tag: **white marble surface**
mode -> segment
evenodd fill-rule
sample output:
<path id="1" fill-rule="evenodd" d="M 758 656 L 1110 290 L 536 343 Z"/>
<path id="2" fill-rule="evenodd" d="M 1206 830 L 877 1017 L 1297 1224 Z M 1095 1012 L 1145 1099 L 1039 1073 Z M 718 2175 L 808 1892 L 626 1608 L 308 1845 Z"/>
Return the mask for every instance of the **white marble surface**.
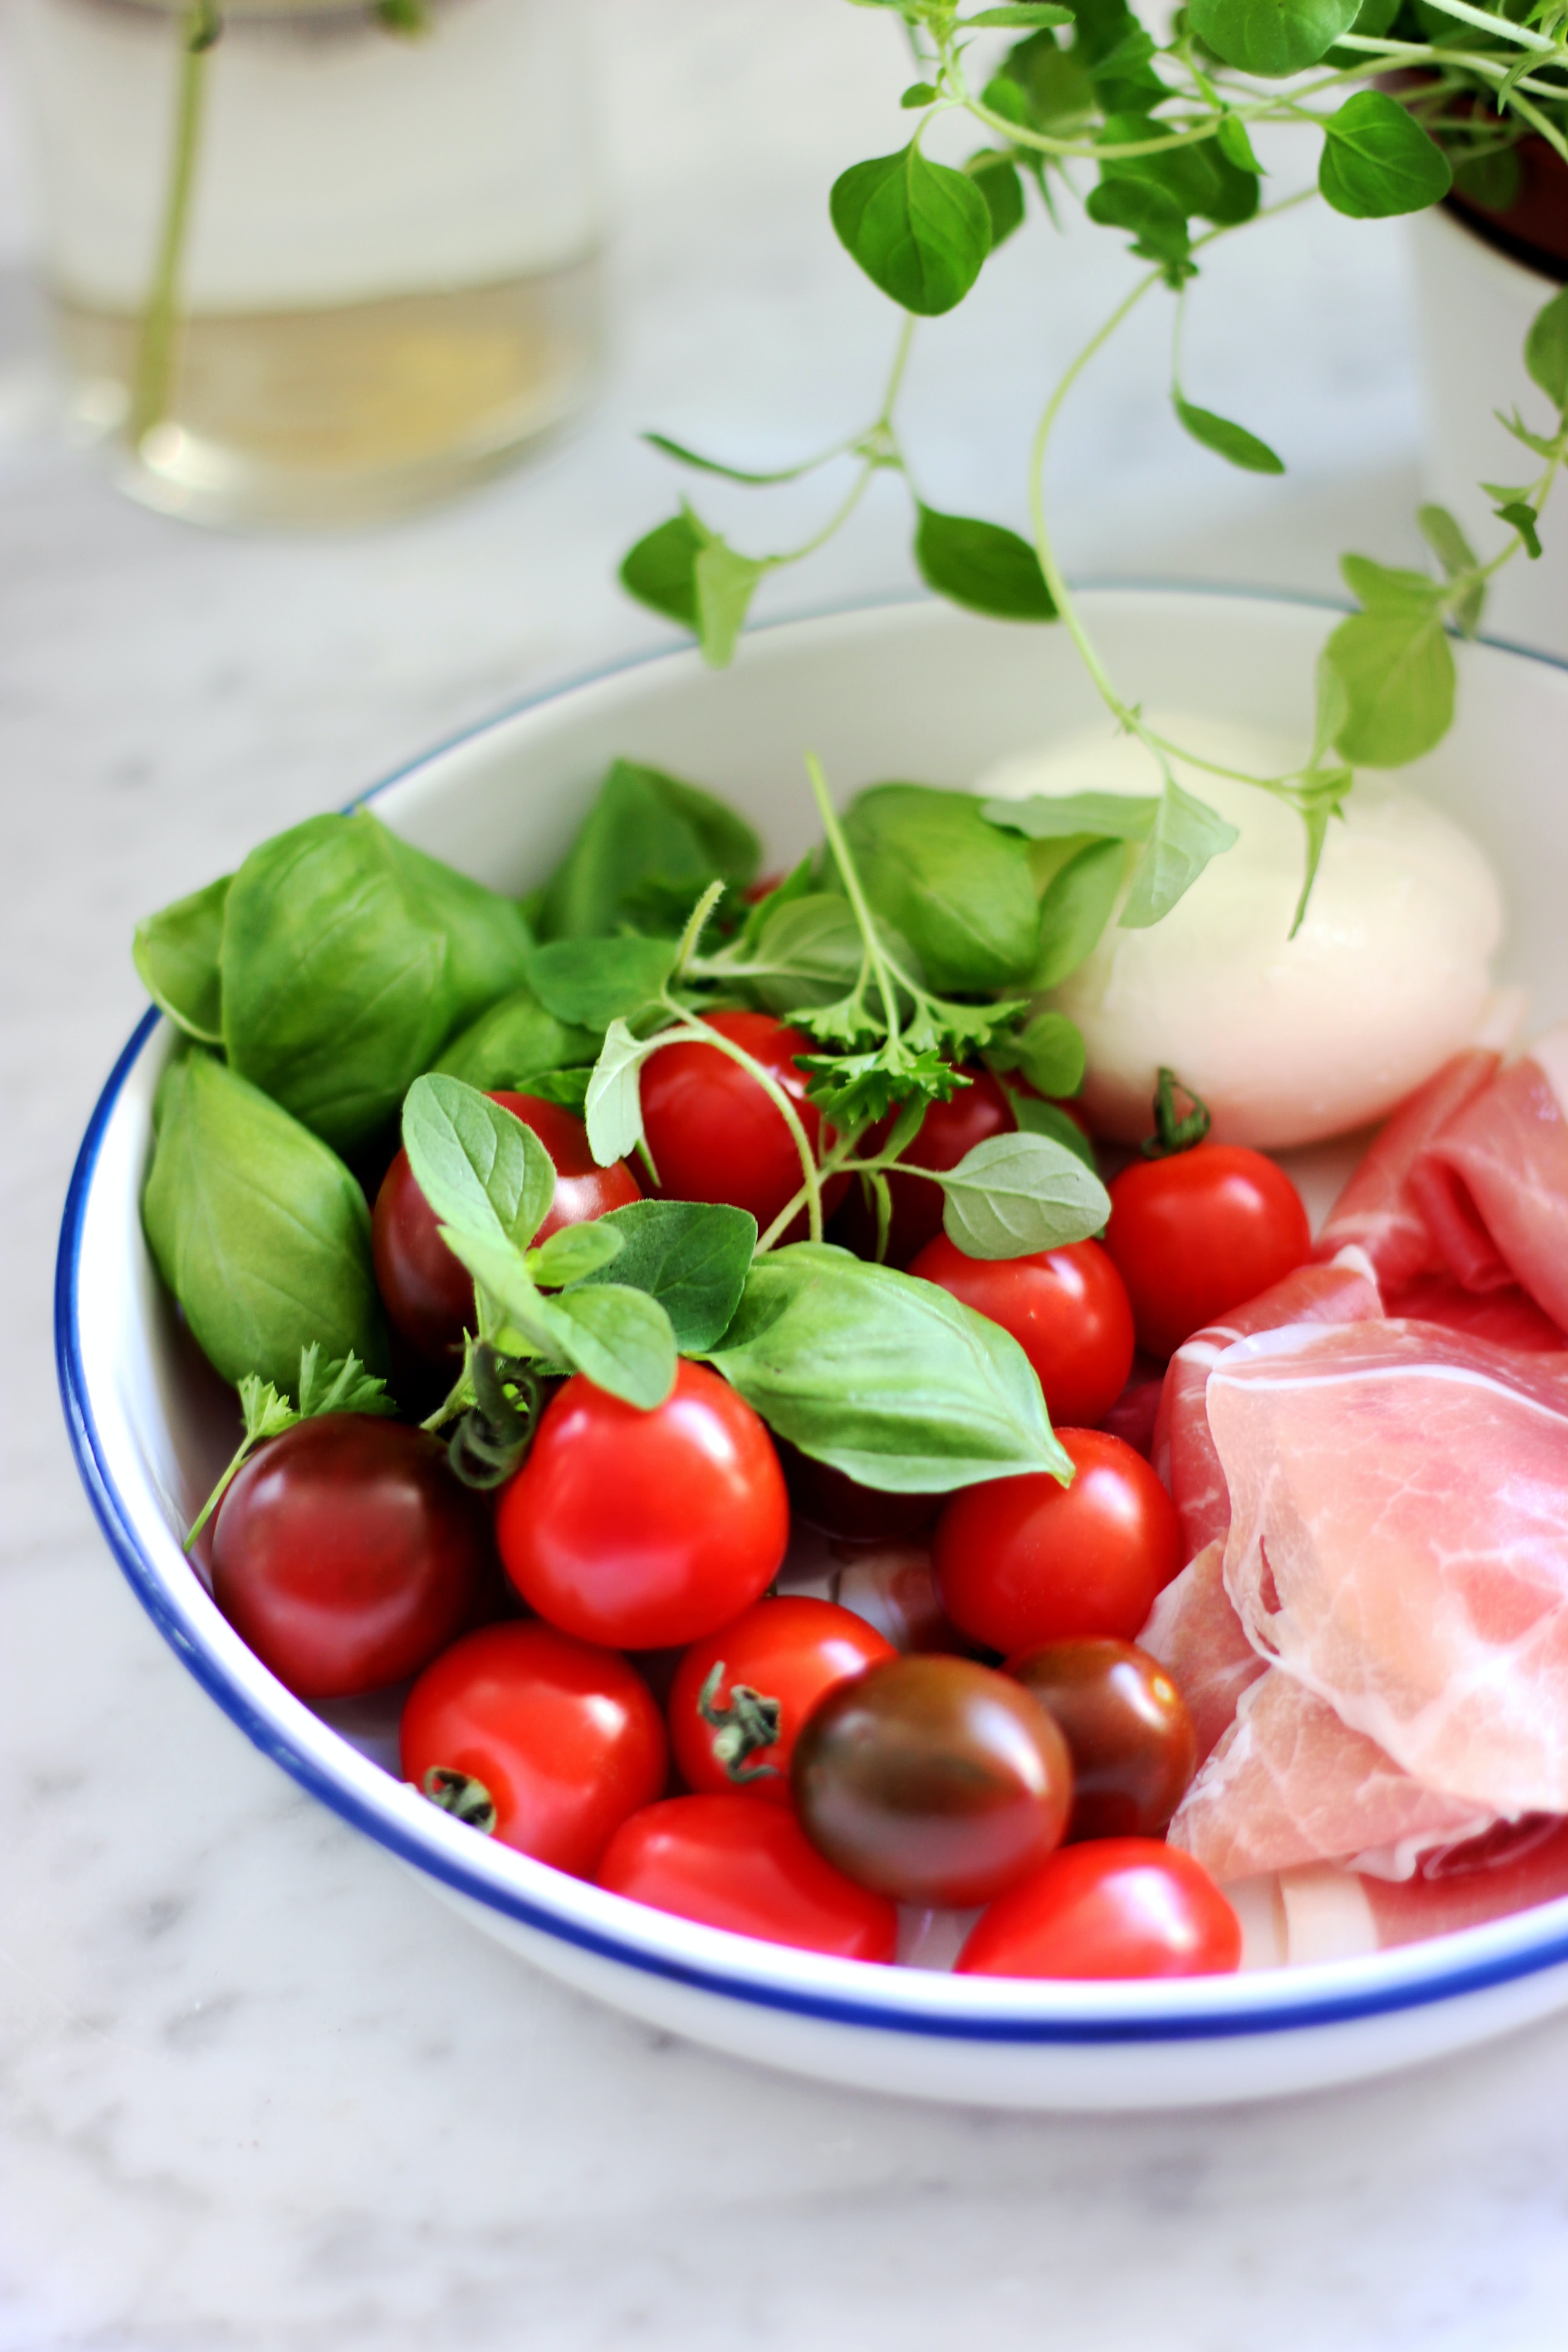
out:
<path id="1" fill-rule="evenodd" d="M 627 535 L 668 509 L 671 482 L 632 435 L 646 423 L 758 458 L 826 438 L 855 418 L 889 339 L 887 311 L 834 247 L 822 201 L 832 171 L 900 137 L 885 26 L 837 0 L 598 0 L 619 209 L 617 358 L 595 414 L 531 468 L 462 507 L 391 530 L 314 542 L 202 537 L 125 506 L 57 432 L 24 295 L 15 135 L 0 135 L 0 805 L 4 811 L 5 1286 L 0 1979 L 0 2347 L 6 2352 L 554 2352 L 602 2347 L 1060 2347 L 1062 2352 L 1556 2351 L 1568 2289 L 1568 2021 L 1401 2081 L 1251 2111 L 1098 2123 L 921 2109 L 766 2076 L 637 2028 L 509 1962 L 278 1774 L 218 1716 L 142 1618 L 99 1539 L 69 1463 L 49 1374 L 49 1260 L 71 1152 L 103 1075 L 141 1006 L 125 948 L 134 916 L 226 866 L 260 833 L 324 805 L 503 699 L 655 635 L 610 579 Z M 1289 488 L 1227 475 L 1171 429 L 1158 396 L 1159 321 L 1090 382 L 1065 436 L 1059 481 L 1064 545 L 1079 570 L 1188 572 L 1331 587 L 1332 551 L 1357 542 L 1397 561 L 1407 540 L 1419 421 L 1399 238 L 1304 214 L 1233 246 L 1195 301 L 1187 363 L 1191 395 L 1225 401 L 1292 457 Z M 1034 235 L 1000 258 L 975 305 L 924 339 L 910 417 L 929 496 L 1018 520 L 1022 433 L 1044 374 L 1109 299 L 1103 263 Z M 794 601 L 902 583 L 904 523 L 891 484 Z"/>

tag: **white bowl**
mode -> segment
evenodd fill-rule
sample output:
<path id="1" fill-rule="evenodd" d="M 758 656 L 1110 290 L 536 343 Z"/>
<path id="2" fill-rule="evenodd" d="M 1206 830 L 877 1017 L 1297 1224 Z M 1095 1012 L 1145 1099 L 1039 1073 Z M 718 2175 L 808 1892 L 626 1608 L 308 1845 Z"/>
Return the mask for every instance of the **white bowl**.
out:
<path id="1" fill-rule="evenodd" d="M 1464 2046 L 1568 2004 L 1568 1899 L 1466 1933 L 1353 1961 L 1213 1979 L 1104 1984 L 1005 1981 L 835 1961 L 690 1924 L 614 1896 L 477 1836 L 398 1783 L 374 1710 L 313 1710 L 281 1688 L 223 1620 L 181 1552 L 180 1537 L 231 1435 L 179 1337 L 146 1252 L 137 1210 L 168 1026 L 150 1013 L 111 1072 L 82 1143 L 65 1211 L 57 1277 L 57 1347 L 62 1393 L 81 1475 L 115 1555 L 152 1617 L 219 1706 L 302 1785 L 384 1845 L 479 1927 L 553 1974 L 659 2025 L 765 2063 L 882 2090 L 1019 2107 L 1129 2108 L 1231 2101 L 1363 2076 Z M 1063 632 L 995 625 L 923 602 L 784 625 L 751 635 L 733 670 L 715 677 L 685 650 L 633 662 L 526 705 L 450 743 L 377 789 L 376 813 L 408 838 L 504 889 L 528 887 L 562 854 L 604 766 L 621 752 L 686 773 L 722 793 L 759 823 L 776 859 L 797 856 L 816 832 L 800 756 L 815 748 L 841 793 L 889 775 L 962 785 L 1005 752 L 1082 726 L 1098 708 Z M 1504 978 L 1530 984 L 1541 1019 L 1566 1011 L 1560 897 L 1568 865 L 1568 665 L 1485 643 L 1461 649 L 1460 719 L 1418 781 L 1481 836 L 1511 900 Z M 1331 617 L 1323 607 L 1267 597 L 1140 588 L 1089 592 L 1083 605 L 1114 673 L 1135 696 L 1264 726 L 1309 728 L 1312 660 Z"/>

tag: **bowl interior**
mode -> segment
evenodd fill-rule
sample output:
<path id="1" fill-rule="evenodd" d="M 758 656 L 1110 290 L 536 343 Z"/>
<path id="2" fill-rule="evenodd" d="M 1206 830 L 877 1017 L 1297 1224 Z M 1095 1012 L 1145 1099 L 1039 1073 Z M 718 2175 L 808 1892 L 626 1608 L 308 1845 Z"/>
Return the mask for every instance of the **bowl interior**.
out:
<path id="1" fill-rule="evenodd" d="M 900 2013 L 1160 2020 L 1245 2011 L 1261 1999 L 1258 1979 L 1194 1979 L 1182 1986 L 1023 1986 L 824 1961 L 649 1914 L 474 1837 L 396 1783 L 395 1703 L 310 1709 L 280 1689 L 221 1620 L 180 1549 L 180 1535 L 234 1444 L 234 1402 L 184 1339 L 145 1251 L 137 1204 L 151 1138 L 151 1102 L 170 1033 L 150 1015 L 110 1078 L 82 1150 L 62 1236 L 58 1316 L 62 1380 L 78 1455 L 106 1531 L 144 1602 L 197 1675 L 250 1735 L 324 1799 L 396 1852 L 464 1894 L 586 1946 L 735 1989 L 785 1986 L 832 2000 L 878 1977 Z M 734 669 L 714 677 L 684 652 L 619 668 L 512 712 L 420 761 L 374 794 L 377 814 L 406 837 L 500 888 L 518 891 L 541 879 L 563 851 L 605 766 L 617 753 L 669 768 L 727 796 L 759 825 L 773 863 L 788 863 L 816 834 L 801 755 L 819 753 L 839 797 L 885 777 L 965 785 L 1002 755 L 1079 730 L 1100 710 L 1064 632 L 995 625 L 923 602 L 782 625 L 749 636 Z M 1460 648 L 1460 718 L 1447 742 L 1408 777 L 1479 835 L 1501 876 L 1510 914 L 1500 977 L 1529 987 L 1535 1025 L 1568 1012 L 1559 905 L 1568 851 L 1562 746 L 1568 740 L 1568 666 L 1481 643 Z M 1334 614 L 1297 601 L 1140 589 L 1091 591 L 1084 609 L 1114 676 L 1141 700 L 1310 737 L 1312 662 Z M 1325 1977 L 1347 1989 L 1430 1978 L 1432 1947 L 1289 1974 L 1303 1999 L 1320 1999 Z M 1518 1960 L 1568 1925 L 1567 1902 L 1443 1943 Z"/>

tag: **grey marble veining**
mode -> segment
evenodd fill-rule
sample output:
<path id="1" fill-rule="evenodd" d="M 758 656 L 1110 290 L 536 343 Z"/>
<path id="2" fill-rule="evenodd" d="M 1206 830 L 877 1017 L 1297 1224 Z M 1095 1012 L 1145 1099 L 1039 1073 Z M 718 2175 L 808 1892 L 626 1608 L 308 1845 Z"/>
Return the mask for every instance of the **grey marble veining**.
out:
<path id="1" fill-rule="evenodd" d="M 1247 2112 L 1116 2121 L 1034 2119 L 908 2106 L 764 2074 L 654 2034 L 536 1977 L 475 1936 L 252 1751 L 176 1664 L 119 1580 L 70 1468 L 49 1374 L 49 1265 L 75 1139 L 141 1001 L 125 949 L 135 915 L 231 864 L 258 835 L 346 793 L 494 706 L 658 636 L 612 584 L 619 550 L 672 503 L 673 478 L 634 437 L 647 424 L 759 463 L 828 439 L 873 409 L 889 316 L 834 247 L 823 201 L 832 172 L 902 137 L 881 24 L 838 0 L 598 0 L 619 219 L 616 357 L 595 414 L 526 470 L 458 507 L 391 529 L 311 541 L 203 536 L 133 509 L 54 430 L 28 307 L 14 273 L 0 298 L 0 801 L 4 814 L 4 1527 L 1 1530 L 0 2352 L 572 2352 L 604 2346 L 1099 2352 L 1558 2352 L 1568 2298 L 1568 2021 L 1403 2080 Z M 1192 397 L 1225 399 L 1293 461 L 1286 487 L 1230 476 L 1173 431 L 1160 393 L 1163 321 L 1152 313 L 1084 389 L 1054 476 L 1064 548 L 1079 571 L 1180 572 L 1330 588 L 1339 546 L 1405 552 L 1419 420 L 1398 235 L 1303 214 L 1220 251 L 1194 303 L 1186 365 Z M 1022 445 L 1043 383 L 1114 297 L 1104 237 L 1049 247 L 1037 233 L 999 257 L 973 306 L 923 335 L 910 383 L 910 436 L 931 500 L 1020 520 Z M 825 565 L 776 594 L 798 604 L 903 584 L 906 514 L 885 483 Z M 759 547 L 810 524 L 816 492 L 762 510 L 703 491 Z M 0 135 L 0 263 L 20 261 L 14 135 Z"/>

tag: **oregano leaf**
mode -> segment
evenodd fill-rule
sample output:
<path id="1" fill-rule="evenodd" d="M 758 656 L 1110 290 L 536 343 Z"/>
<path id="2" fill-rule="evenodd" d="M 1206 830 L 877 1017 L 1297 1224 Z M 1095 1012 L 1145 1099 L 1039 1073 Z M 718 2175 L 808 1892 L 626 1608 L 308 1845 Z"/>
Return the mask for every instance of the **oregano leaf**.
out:
<path id="1" fill-rule="evenodd" d="M 921 503 L 914 548 L 917 565 L 927 585 L 955 603 L 994 618 L 1038 623 L 1054 620 L 1058 614 L 1034 548 L 1018 534 L 1005 527 L 981 520 L 942 513 Z"/>
<path id="2" fill-rule="evenodd" d="M 1352 97 L 1327 121 L 1319 173 L 1320 189 L 1331 207 L 1350 217 L 1386 217 L 1427 209 L 1448 193 L 1453 177 L 1445 153 L 1403 107 L 1381 90 L 1362 90 Z"/>
<path id="3" fill-rule="evenodd" d="M 1176 393 L 1172 399 L 1179 420 L 1193 438 L 1240 468 L 1263 474 L 1281 474 L 1286 470 L 1283 461 L 1268 445 L 1237 423 L 1191 403 Z"/>
<path id="4" fill-rule="evenodd" d="M 960 303 L 977 278 L 992 245 L 990 211 L 982 194 L 966 173 L 926 160 L 913 142 L 901 152 L 851 166 L 834 184 L 830 197 L 830 217 L 841 242 L 874 283 L 895 302 L 917 316 L 939 316 Z"/>

